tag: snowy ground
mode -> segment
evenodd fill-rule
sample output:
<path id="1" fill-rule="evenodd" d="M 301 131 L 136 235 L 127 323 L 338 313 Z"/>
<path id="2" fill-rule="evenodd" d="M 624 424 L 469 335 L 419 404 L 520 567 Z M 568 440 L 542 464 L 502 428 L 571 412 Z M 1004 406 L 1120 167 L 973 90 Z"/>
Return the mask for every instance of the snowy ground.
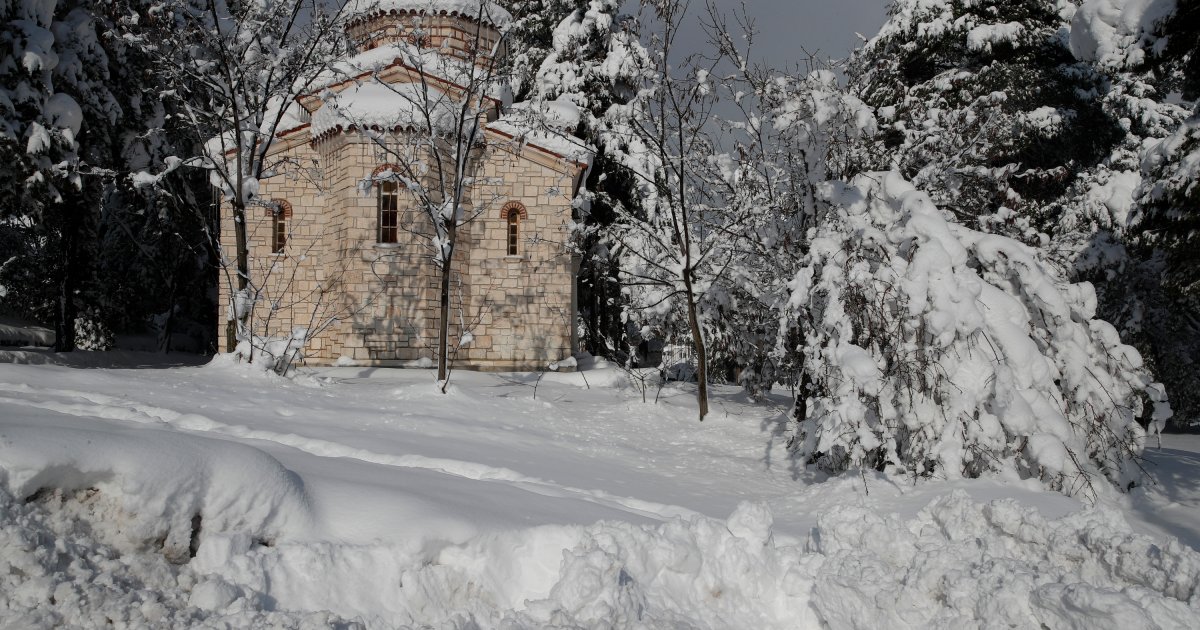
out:
<path id="1" fill-rule="evenodd" d="M 62 357 L 42 352 L 3 351 L 19 364 L 0 364 L 0 627 L 82 626 L 568 628 L 966 628 L 972 627 L 1195 628 L 1200 600 L 1200 436 L 1168 436 L 1147 462 L 1155 484 L 1089 507 L 1021 480 L 919 481 L 877 475 L 825 481 L 799 469 L 784 448 L 782 396 L 772 404 L 751 404 L 736 389 L 717 388 L 716 413 L 697 424 L 689 385 L 670 386 L 648 404 L 620 371 L 600 367 L 573 374 L 548 374 L 534 390 L 534 376 L 456 373 L 448 396 L 436 392 L 429 371 L 335 368 L 287 381 L 220 360 L 205 366 L 161 366 L 144 355 Z"/>

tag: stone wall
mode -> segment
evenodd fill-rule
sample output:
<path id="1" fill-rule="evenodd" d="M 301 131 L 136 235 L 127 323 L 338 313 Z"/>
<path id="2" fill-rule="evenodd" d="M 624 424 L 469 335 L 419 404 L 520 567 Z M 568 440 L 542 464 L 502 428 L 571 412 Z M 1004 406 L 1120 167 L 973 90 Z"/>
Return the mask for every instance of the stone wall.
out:
<path id="1" fill-rule="evenodd" d="M 288 159 L 289 165 L 280 175 L 260 181 L 258 198 L 247 209 L 246 221 L 251 284 L 258 294 L 249 321 L 250 330 L 259 337 L 281 337 L 290 335 L 294 327 L 315 328 L 330 316 L 332 305 L 329 294 L 323 291 L 324 271 L 322 255 L 329 226 L 325 214 L 326 200 L 321 184 L 322 176 L 314 152 L 307 141 L 307 130 L 301 130 L 285 138 L 272 159 Z M 226 341 L 221 346 L 232 351 L 225 329 L 231 308 L 231 296 L 237 288 L 235 230 L 231 206 L 227 202 L 221 206 L 221 239 L 222 257 L 226 261 L 219 282 L 220 301 L 223 317 L 219 318 L 219 336 Z M 272 251 L 275 213 L 283 209 L 287 241 L 280 252 Z M 308 352 L 319 354 L 327 351 L 327 345 L 319 338 L 309 344 Z"/>
<path id="2" fill-rule="evenodd" d="M 575 276 L 577 264 L 566 247 L 570 238 L 571 208 L 576 172 L 574 166 L 531 154 L 537 150 L 527 147 L 519 151 L 495 137 L 482 167 L 485 178 L 506 182 L 503 187 L 488 190 L 480 201 L 483 207 L 479 218 L 467 225 L 468 263 L 472 273 L 465 291 L 464 311 L 475 316 L 478 325 L 472 330 L 475 340 L 464 348 L 458 359 L 467 365 L 543 369 L 548 362 L 570 357 L 575 348 Z M 526 216 L 518 222 L 518 255 L 508 256 L 507 213 L 522 208 Z"/>
<path id="3" fill-rule="evenodd" d="M 310 143 L 292 142 L 286 150 L 291 164 L 322 163 L 323 168 L 300 174 L 287 169 L 259 184 L 262 199 L 287 199 L 292 205 L 289 243 L 282 254 L 270 253 L 271 218 L 265 208 L 250 212 L 251 274 L 264 289 L 252 322 L 257 334 L 283 335 L 296 325 L 319 330 L 304 352 L 309 364 L 326 364 L 345 358 L 364 365 L 405 365 L 421 359 L 436 360 L 441 270 L 434 263 L 429 221 L 404 189 L 400 190 L 401 226 L 397 243 L 378 243 L 378 191 L 362 184 L 378 167 L 396 161 L 398 157 L 356 134 L 334 133 Z M 575 262 L 567 252 L 577 165 L 496 136 L 476 161 L 478 185 L 473 188 L 465 210 L 470 220 L 460 226 L 451 282 L 451 342 L 454 366 L 476 369 L 543 369 L 549 362 L 571 356 L 575 346 Z M 520 211 L 518 255 L 508 255 L 507 214 Z M 225 208 L 222 239 L 232 261 L 233 225 Z M 223 303 L 228 303 L 228 284 L 222 288 Z"/>

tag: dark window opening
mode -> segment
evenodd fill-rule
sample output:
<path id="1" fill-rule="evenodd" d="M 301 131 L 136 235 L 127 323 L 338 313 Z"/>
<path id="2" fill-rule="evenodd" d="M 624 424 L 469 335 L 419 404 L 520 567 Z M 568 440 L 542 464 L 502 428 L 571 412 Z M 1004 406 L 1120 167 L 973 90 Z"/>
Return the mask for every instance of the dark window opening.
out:
<path id="1" fill-rule="evenodd" d="M 509 211 L 507 219 L 507 254 L 511 256 L 518 255 L 518 249 L 519 231 L 518 227 L 520 216 L 517 210 L 513 209 Z"/>
<path id="2" fill-rule="evenodd" d="M 292 208 L 290 203 L 283 199 L 272 199 L 266 206 L 266 216 L 270 221 L 271 234 L 270 239 L 272 253 L 283 253 L 289 238 L 288 221 L 292 216 Z"/>
<path id="3" fill-rule="evenodd" d="M 379 230 L 377 239 L 379 243 L 397 243 L 399 228 L 399 185 L 395 182 L 381 182 L 378 186 L 378 218 Z"/>
<path id="4" fill-rule="evenodd" d="M 273 216 L 272 237 L 272 253 L 282 253 L 286 245 L 288 239 L 287 226 L 287 222 L 281 211 Z"/>

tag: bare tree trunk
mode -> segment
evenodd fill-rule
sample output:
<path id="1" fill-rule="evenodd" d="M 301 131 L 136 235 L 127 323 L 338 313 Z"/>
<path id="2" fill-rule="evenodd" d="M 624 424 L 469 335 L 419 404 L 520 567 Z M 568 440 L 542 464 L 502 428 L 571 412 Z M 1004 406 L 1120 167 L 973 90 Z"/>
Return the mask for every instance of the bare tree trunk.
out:
<path id="1" fill-rule="evenodd" d="M 707 367 L 706 348 L 698 318 L 697 306 L 690 271 L 684 270 L 684 282 L 686 293 L 689 325 L 697 360 L 697 370 L 696 375 L 698 387 L 697 393 L 699 413 L 699 420 L 703 421 L 709 411 L 707 381 Z"/>
<path id="2" fill-rule="evenodd" d="M 448 375 L 448 355 L 450 318 L 450 291 L 452 267 L 456 236 L 456 226 L 457 216 L 445 221 L 446 225 L 448 245 L 442 259 L 440 291 L 438 345 L 438 372 L 437 379 L 444 394 L 446 390 L 446 382 Z"/>
<path id="3" fill-rule="evenodd" d="M 55 321 L 56 334 L 54 348 L 55 352 L 70 352 L 76 350 L 75 320 L 78 314 L 78 309 L 75 296 L 78 286 L 79 258 L 77 250 L 79 246 L 78 227 L 82 219 L 72 220 L 64 215 L 61 222 L 60 241 L 62 249 L 62 266 L 60 278 Z"/>
<path id="4" fill-rule="evenodd" d="M 230 324 L 236 326 L 232 343 L 237 344 L 237 337 L 247 330 L 250 313 L 249 305 L 243 304 L 244 311 L 238 307 L 239 294 L 243 300 L 247 298 L 245 291 L 249 285 L 248 245 L 246 219 L 246 207 L 244 201 L 239 194 L 234 196 L 231 205 L 235 230 L 237 293 L 232 298 L 235 317 L 235 321 Z M 252 362 L 254 357 L 253 343 L 250 343 L 250 355 L 247 359 Z M 230 346 L 229 351 L 235 349 Z"/>

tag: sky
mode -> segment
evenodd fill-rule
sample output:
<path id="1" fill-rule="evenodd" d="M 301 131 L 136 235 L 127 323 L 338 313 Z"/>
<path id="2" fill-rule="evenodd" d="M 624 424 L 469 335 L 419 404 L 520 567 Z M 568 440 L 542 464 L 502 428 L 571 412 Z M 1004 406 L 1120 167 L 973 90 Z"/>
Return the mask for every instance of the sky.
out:
<path id="1" fill-rule="evenodd" d="M 808 57 L 805 51 L 819 57 L 845 58 L 860 42 L 855 32 L 871 38 L 885 22 L 888 0 L 743 0 L 714 0 L 719 8 L 730 13 L 738 10 L 743 4 L 759 33 L 755 41 L 756 56 L 777 67 L 792 65 Z M 694 50 L 704 47 L 705 37 L 696 20 L 704 11 L 704 0 L 693 0 L 690 9 L 692 23 L 681 43 Z"/>

